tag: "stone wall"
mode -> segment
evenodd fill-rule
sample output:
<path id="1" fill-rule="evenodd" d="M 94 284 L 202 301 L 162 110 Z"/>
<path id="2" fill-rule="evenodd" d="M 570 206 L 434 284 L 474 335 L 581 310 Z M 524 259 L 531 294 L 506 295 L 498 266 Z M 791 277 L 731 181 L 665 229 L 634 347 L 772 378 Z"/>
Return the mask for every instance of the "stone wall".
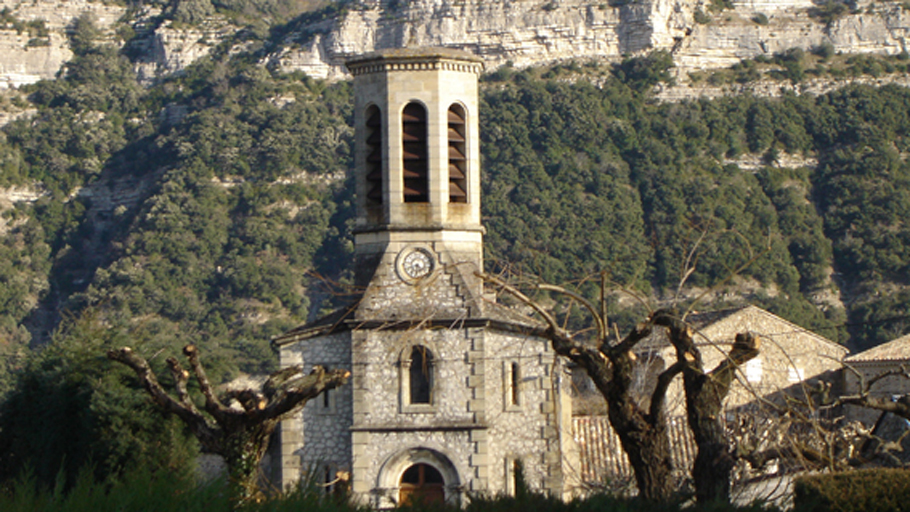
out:
<path id="1" fill-rule="evenodd" d="M 352 419 L 352 385 L 346 385 L 308 402 L 302 411 L 287 419 L 282 421 L 280 431 L 280 482 L 282 487 L 293 486 L 310 472 L 315 472 L 315 481 L 321 483 L 325 475 L 325 469 L 330 468 L 333 472 L 339 470 L 350 470 L 351 460 L 351 450 L 349 430 Z M 282 368 L 301 363 L 307 369 L 318 364 L 331 369 L 338 368 L 352 370 L 350 332 L 342 333 L 313 339 L 280 347 L 280 364 Z"/>
<path id="2" fill-rule="evenodd" d="M 536 337 L 492 332 L 487 335 L 486 343 L 496 348 L 490 352 L 485 365 L 487 422 L 490 427 L 488 433 L 489 489 L 508 490 L 512 483 L 508 481 L 510 472 L 509 461 L 521 460 L 527 484 L 560 496 L 564 485 L 562 467 L 564 460 L 563 447 L 560 443 L 562 434 L 570 437 L 571 425 L 562 423 L 560 398 L 566 394 L 562 366 L 546 341 Z M 519 385 L 518 404 L 511 404 L 510 387 L 510 366 L 514 361 L 519 367 Z"/>
<path id="3" fill-rule="evenodd" d="M 302 364 L 352 369 L 351 384 L 308 403 L 301 413 L 281 424 L 282 484 L 287 487 L 314 470 L 313 478 L 318 482 L 339 470 L 352 472 L 351 488 L 364 501 L 380 507 L 395 504 L 399 473 L 426 454 L 436 454 L 431 463 L 450 469 L 451 498 L 456 502 L 464 491 L 500 493 L 514 490 L 512 462 L 520 460 L 530 487 L 562 496 L 566 489 L 562 470 L 571 440 L 564 401 L 567 381 L 553 351 L 539 338 L 480 327 L 447 329 L 363 329 L 309 339 L 281 347 L 281 365 Z M 426 347 L 432 355 L 432 399 L 430 404 L 411 404 L 408 400 L 408 360 L 413 346 Z M 513 363 L 518 367 L 518 403 L 513 403 L 511 390 Z"/>
<path id="4" fill-rule="evenodd" d="M 724 403 L 726 408 L 731 409 L 755 403 L 757 397 L 771 399 L 784 393 L 805 397 L 801 387 L 814 379 L 831 377 L 830 373 L 840 369 L 842 359 L 847 355 L 847 349 L 821 336 L 754 306 L 749 306 L 718 321 L 698 329 L 695 339 L 701 352 L 705 368 L 711 370 L 727 357 L 737 333 L 751 332 L 758 335 L 760 340 L 760 354 L 740 368 L 735 381 Z M 677 378 L 667 396 L 667 403 L 671 415 L 684 415 L 685 402 L 682 389 Z M 662 352 L 666 365 L 675 360 L 675 352 L 668 348 Z"/>
<path id="5" fill-rule="evenodd" d="M 888 372 L 901 371 L 901 366 L 910 366 L 910 360 L 862 361 L 848 363 L 852 370 L 843 369 L 844 385 L 844 395 L 850 395 L 859 394 L 861 390 L 860 375 L 865 383 Z M 869 395 L 876 398 L 891 400 L 898 396 L 905 396 L 910 394 L 910 380 L 900 375 L 894 375 L 879 379 L 869 391 Z M 883 412 L 874 409 L 854 406 L 846 406 L 846 416 L 849 420 L 860 421 L 868 425 L 873 425 Z"/>

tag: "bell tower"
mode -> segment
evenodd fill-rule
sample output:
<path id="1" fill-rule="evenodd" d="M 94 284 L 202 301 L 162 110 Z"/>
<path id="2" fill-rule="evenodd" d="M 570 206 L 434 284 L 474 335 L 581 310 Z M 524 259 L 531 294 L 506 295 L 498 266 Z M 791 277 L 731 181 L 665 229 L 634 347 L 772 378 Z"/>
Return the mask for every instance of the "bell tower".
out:
<path id="1" fill-rule="evenodd" d="M 478 76 L 483 68 L 481 59 L 457 49 L 397 49 L 380 51 L 346 62 L 354 78 L 357 215 L 354 234 L 357 285 L 367 291 L 358 313 L 361 318 L 380 316 L 398 318 L 407 312 L 414 316 L 412 294 L 419 290 L 424 298 L 429 287 L 441 294 L 432 311 L 419 312 L 424 314 L 457 313 L 451 309 L 473 308 L 481 295 L 481 284 L 473 273 L 482 269 L 482 228 L 480 213 L 478 110 Z M 444 299 L 446 281 L 464 301 L 460 306 Z"/>
<path id="2" fill-rule="evenodd" d="M 567 429 L 572 419 L 562 368 L 537 322 L 483 297 L 481 220 L 477 80 L 483 64 L 477 57 L 459 51 L 432 48 L 384 50 L 353 59 L 346 64 L 354 77 L 355 102 L 356 178 L 355 270 L 358 298 L 333 313 L 276 337 L 282 366 L 298 364 L 350 369 L 351 384 L 308 403 L 304 411 L 281 422 L 281 485 L 291 485 L 306 477 L 330 486 L 338 474 L 348 474 L 351 496 L 380 510 L 414 501 L 460 503 L 467 493 L 515 493 L 521 485 L 560 496 L 568 489 L 562 463 L 574 457 Z"/>

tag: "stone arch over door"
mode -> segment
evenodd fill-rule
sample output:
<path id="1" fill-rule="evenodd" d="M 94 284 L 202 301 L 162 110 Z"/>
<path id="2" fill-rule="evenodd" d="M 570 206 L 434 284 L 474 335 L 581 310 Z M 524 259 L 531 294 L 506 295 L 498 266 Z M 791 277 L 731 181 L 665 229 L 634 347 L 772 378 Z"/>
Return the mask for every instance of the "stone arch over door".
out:
<path id="1" fill-rule="evenodd" d="M 460 496 L 461 480 L 457 470 L 449 458 L 441 452 L 426 447 L 418 447 L 409 449 L 399 452 L 387 459 L 380 469 L 377 484 L 378 489 L 384 490 L 381 502 L 376 504 L 381 507 L 396 506 L 401 504 L 403 482 L 405 489 L 405 495 L 412 493 L 416 485 L 427 485 L 426 490 L 432 495 L 438 492 L 440 486 L 436 479 L 441 476 L 441 487 L 445 503 L 456 506 L 460 505 Z M 409 481 L 419 479 L 419 483 Z"/>

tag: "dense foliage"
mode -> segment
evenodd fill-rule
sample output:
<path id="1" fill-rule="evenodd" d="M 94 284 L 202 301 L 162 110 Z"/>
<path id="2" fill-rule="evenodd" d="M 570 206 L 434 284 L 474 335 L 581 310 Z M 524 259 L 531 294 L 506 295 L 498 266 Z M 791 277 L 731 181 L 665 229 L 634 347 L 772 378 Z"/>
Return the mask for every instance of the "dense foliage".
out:
<path id="1" fill-rule="evenodd" d="M 194 469 L 193 461 L 198 449 L 183 433 L 182 425 L 176 417 L 168 417 L 147 399 L 131 372 L 107 360 L 105 351 L 128 343 L 125 330 L 102 323 L 96 318 L 87 316 L 74 322 L 68 331 L 61 334 L 55 343 L 30 360 L 0 409 L 0 483 L 10 481 L 27 471 L 35 483 L 47 489 L 59 484 L 68 489 L 80 472 L 90 471 L 99 481 L 111 478 L 135 467 L 162 468 L 176 475 L 190 476 Z"/>
<path id="2" fill-rule="evenodd" d="M 68 493 L 61 489 L 43 490 L 27 477 L 17 481 L 15 486 L 7 490 L 0 489 L 0 508 L 6 512 L 94 512 L 100 510 L 114 510 L 122 512 L 146 512 L 171 511 L 200 512 L 225 512 L 239 510 L 228 501 L 224 481 L 215 481 L 200 485 L 190 479 L 176 478 L 172 475 L 139 470 L 129 473 L 125 477 L 108 485 L 97 485 L 88 478 L 79 479 L 76 486 Z M 399 509 L 408 512 L 526 512 L 530 511 L 551 512 L 679 512 L 683 511 L 742 512 L 771 512 L 779 509 L 759 505 L 739 506 L 718 504 L 707 507 L 684 507 L 678 504 L 647 504 L 636 500 L 597 495 L 567 502 L 555 497 L 520 492 L 516 497 L 497 497 L 469 494 L 463 507 L 435 503 L 403 506 Z M 368 508 L 351 504 L 341 495 L 326 492 L 322 487 L 305 485 L 285 493 L 275 499 L 245 505 L 240 510 L 252 512 L 294 512 L 303 510 L 315 512 L 367 512 Z"/>
<path id="3" fill-rule="evenodd" d="M 214 381 L 274 368 L 269 338 L 326 310 L 334 304 L 320 277 L 345 282 L 350 265 L 351 84 L 330 84 L 262 68 L 253 53 L 217 51 L 177 76 L 145 89 L 138 84 L 126 55 L 94 43 L 88 19 L 74 31 L 76 56 L 58 80 L 41 82 L 24 89 L 37 114 L 7 124 L 0 142 L 0 186 L 38 188 L 40 197 L 3 210 L 0 257 L 0 392 L 7 392 L 7 407 L 51 405 L 77 387 L 84 405 L 106 400 L 101 382 L 123 379 L 98 367 L 86 351 L 120 339 L 146 358 L 193 342 L 205 350 Z M 910 94 L 905 88 L 853 86 L 817 97 L 788 95 L 773 99 L 744 96 L 665 103 L 652 101 L 651 86 L 669 80 L 670 55 L 659 53 L 613 65 L 569 64 L 527 71 L 505 67 L 485 77 L 482 88 L 483 209 L 489 266 L 505 266 L 556 284 L 600 273 L 658 303 L 679 296 L 688 301 L 708 290 L 698 309 L 751 301 L 833 339 L 866 348 L 908 331 L 910 245 L 908 141 Z M 124 453 L 124 448 L 89 445 L 74 460 L 94 460 L 101 472 L 117 472 L 123 463 L 107 453 Z M 24 423 L 0 429 L 0 439 L 22 432 L 52 436 L 49 425 Z M 112 332 L 100 341 L 78 326 L 88 318 Z M 54 349 L 29 359 L 29 348 L 53 339 Z M 634 317 L 618 299 L 611 318 Z M 63 389 L 34 387 L 50 375 Z M 44 482 L 57 469 L 38 463 Z M 98 417 L 86 417 L 87 432 L 96 432 Z M 781 57 L 781 64 L 806 58 L 796 54 Z M 156 444 L 155 431 L 138 442 Z M 806 165 L 781 166 L 794 157 Z"/>
<path id="4" fill-rule="evenodd" d="M 853 471 L 844 473 L 809 475 L 803 476 L 796 480 L 794 487 L 794 500 L 795 510 L 835 512 L 879 512 L 903 510 L 910 499 L 910 473 L 903 469 L 891 468 L 880 468 Z"/>

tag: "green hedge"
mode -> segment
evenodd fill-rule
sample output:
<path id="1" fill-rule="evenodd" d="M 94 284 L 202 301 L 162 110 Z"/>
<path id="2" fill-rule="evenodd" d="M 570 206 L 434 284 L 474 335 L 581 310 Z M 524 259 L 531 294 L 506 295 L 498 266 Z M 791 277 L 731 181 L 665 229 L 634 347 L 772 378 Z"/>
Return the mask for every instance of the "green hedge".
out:
<path id="1" fill-rule="evenodd" d="M 901 469 L 871 469 L 843 473 L 807 476 L 800 478 L 795 482 L 794 509 L 803 512 L 815 511 L 836 512 L 893 512 L 910 510 L 910 471 Z"/>

